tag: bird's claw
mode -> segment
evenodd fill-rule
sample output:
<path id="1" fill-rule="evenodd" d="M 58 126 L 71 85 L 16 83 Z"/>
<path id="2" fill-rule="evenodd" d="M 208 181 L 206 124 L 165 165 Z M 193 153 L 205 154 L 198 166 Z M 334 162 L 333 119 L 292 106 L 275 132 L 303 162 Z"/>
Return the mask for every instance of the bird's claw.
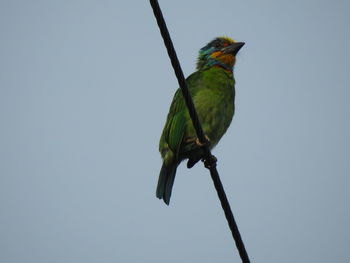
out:
<path id="1" fill-rule="evenodd" d="M 204 164 L 204 166 L 208 169 L 212 169 L 210 168 L 216 167 L 217 159 L 214 155 L 211 155 L 207 158 L 203 158 L 202 161 Z"/>

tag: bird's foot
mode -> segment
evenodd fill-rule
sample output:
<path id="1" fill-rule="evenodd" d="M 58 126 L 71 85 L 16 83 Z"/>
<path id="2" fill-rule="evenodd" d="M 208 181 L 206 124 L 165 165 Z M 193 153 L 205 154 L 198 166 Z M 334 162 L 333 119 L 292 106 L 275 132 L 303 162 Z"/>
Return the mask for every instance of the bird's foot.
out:
<path id="1" fill-rule="evenodd" d="M 205 134 L 206 142 L 202 143 L 202 141 L 201 143 L 198 137 L 188 137 L 184 139 L 184 141 L 186 144 L 195 142 L 197 146 L 202 147 L 206 145 L 207 144 L 209 145 L 210 144 L 210 140 L 208 136 L 206 135 Z"/>
<path id="2" fill-rule="evenodd" d="M 200 141 L 198 137 L 195 139 L 196 144 L 200 147 L 202 147 L 207 144 L 210 145 L 210 140 L 208 136 L 206 135 L 205 134 L 206 142 L 202 143 Z"/>
<path id="3" fill-rule="evenodd" d="M 204 164 L 204 166 L 208 169 L 212 169 L 210 168 L 216 167 L 217 159 L 214 155 L 210 155 L 209 158 L 203 158 L 202 161 Z"/>

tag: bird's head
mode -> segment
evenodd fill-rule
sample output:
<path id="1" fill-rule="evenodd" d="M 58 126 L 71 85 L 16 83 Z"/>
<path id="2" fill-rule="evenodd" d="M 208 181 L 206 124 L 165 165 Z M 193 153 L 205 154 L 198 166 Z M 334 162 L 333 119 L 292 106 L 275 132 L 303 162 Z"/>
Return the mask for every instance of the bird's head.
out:
<path id="1" fill-rule="evenodd" d="M 236 60 L 236 55 L 241 48 L 246 43 L 242 42 L 237 42 L 232 39 L 228 37 L 218 37 L 211 41 L 207 45 L 200 49 L 197 64 L 197 68 L 198 70 L 210 67 L 215 66 L 221 67 L 229 71 L 232 71 L 234 65 Z"/>

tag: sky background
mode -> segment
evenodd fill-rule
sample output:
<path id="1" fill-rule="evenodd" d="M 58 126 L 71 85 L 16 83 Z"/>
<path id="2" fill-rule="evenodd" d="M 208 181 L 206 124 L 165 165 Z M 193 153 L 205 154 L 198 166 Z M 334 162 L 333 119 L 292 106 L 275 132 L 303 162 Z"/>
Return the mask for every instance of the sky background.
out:
<path id="1" fill-rule="evenodd" d="M 1 0 L 0 8 L 0 263 L 150 262 L 154 263 L 197 262 L 240 262 L 237 252 L 208 171 L 200 164 L 190 170 L 183 164 L 179 167 L 169 208 L 154 196 L 161 160 L 158 150 L 158 142 L 177 83 L 148 1 L 37 1 Z M 305 262 L 350 262 L 350 190 L 350 89 L 349 85 L 350 53 L 350 2 L 345 0 L 327 1 L 300 0 L 204 1 L 159 1 L 186 77 L 193 72 L 198 50 L 216 36 L 226 35 L 247 43 L 239 53 L 235 69 L 236 85 L 236 113 L 231 127 L 213 152 L 218 158 L 218 170 L 252 262 L 286 263 Z"/>

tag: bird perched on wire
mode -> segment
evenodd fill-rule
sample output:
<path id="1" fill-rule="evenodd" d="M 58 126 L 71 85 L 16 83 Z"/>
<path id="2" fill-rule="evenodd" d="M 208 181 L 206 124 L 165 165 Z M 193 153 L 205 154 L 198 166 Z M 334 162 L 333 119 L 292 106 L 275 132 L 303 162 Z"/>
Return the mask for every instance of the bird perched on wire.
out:
<path id="1" fill-rule="evenodd" d="M 226 37 L 218 37 L 211 41 L 207 45 L 200 49 L 197 64 L 197 71 L 191 74 L 186 80 L 187 87 L 190 93 L 206 138 L 211 149 L 217 144 L 228 128 L 232 120 L 235 108 L 234 104 L 235 94 L 235 81 L 233 75 L 233 70 L 236 60 L 236 55 L 244 44 L 243 42 L 237 42 L 230 38 Z M 177 168 L 181 161 L 188 159 L 187 166 L 189 168 L 193 167 L 197 162 L 203 158 L 203 146 L 197 137 L 187 108 L 180 89 L 175 93 L 159 143 L 159 150 L 163 160 L 163 164 L 160 173 L 157 186 L 156 195 L 159 199 L 163 199 L 168 206 L 169 204 Z"/>

